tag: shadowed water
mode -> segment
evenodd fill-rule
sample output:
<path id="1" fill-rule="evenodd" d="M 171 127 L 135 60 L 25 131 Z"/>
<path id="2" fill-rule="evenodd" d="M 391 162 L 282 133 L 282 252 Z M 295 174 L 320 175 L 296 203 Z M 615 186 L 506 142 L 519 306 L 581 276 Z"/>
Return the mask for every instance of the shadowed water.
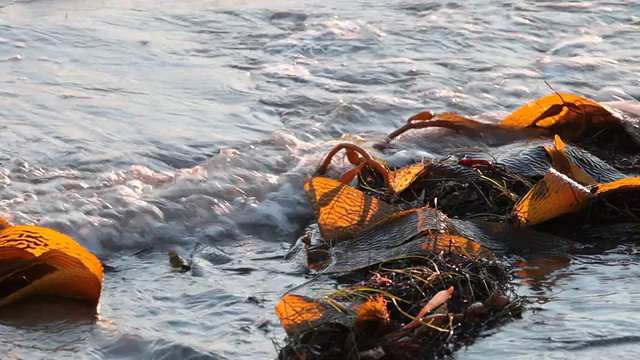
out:
<path id="1" fill-rule="evenodd" d="M 285 338 L 272 309 L 281 293 L 305 280 L 298 266 L 281 258 L 312 218 L 300 180 L 311 173 L 331 144 L 324 141 L 345 134 L 363 134 L 377 140 L 420 110 L 448 111 L 494 119 L 549 91 L 543 80 L 549 81 L 556 90 L 578 93 L 599 101 L 640 100 L 640 4 L 624 1 L 561 2 L 441 1 L 183 1 L 0 1 L 0 214 L 12 222 L 42 224 L 69 234 L 98 255 L 109 266 L 97 320 L 80 313 L 37 322 L 32 319 L 69 309 L 0 317 L 0 354 L 15 359 L 238 359 L 275 358 L 275 342 Z M 529 358 L 627 358 L 640 351 L 638 249 L 633 244 L 595 255 L 572 257 L 555 270 L 532 280 L 525 277 L 519 292 L 539 301 L 522 319 L 500 328 L 455 356 L 464 360 L 492 357 Z M 166 252 L 172 248 L 188 258 L 195 252 L 193 273 L 172 272 Z M 439 150 L 435 138 L 426 150 Z"/>

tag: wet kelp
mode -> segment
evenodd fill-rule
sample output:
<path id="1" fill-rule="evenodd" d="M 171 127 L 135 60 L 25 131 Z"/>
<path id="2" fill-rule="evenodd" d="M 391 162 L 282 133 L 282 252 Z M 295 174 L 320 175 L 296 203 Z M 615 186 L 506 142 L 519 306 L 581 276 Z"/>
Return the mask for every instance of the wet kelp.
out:
<path id="1" fill-rule="evenodd" d="M 293 294 L 283 297 L 275 309 L 291 340 L 280 352 L 281 358 L 312 359 L 412 358 L 421 359 L 449 353 L 456 346 L 472 342 L 481 329 L 495 325 L 521 312 L 520 304 L 510 287 L 508 271 L 496 262 L 492 251 L 461 235 L 454 223 L 443 213 L 427 206 L 415 209 L 402 210 L 335 180 L 317 177 L 305 181 L 305 187 L 318 219 L 320 233 L 326 245 L 324 257 L 318 257 L 316 246 L 314 256 L 307 256 L 310 268 L 322 273 L 348 277 L 347 281 L 354 284 L 318 299 Z"/>
<path id="2" fill-rule="evenodd" d="M 470 261 L 465 256 L 444 253 L 438 256 L 410 256 L 382 263 L 361 275 L 362 279 L 355 284 L 318 299 L 313 299 L 296 295 L 289 295 L 282 298 L 275 309 L 290 337 L 287 344 L 280 352 L 281 359 L 423 359 L 448 354 L 458 346 L 471 343 L 482 330 L 518 315 L 521 308 L 508 284 L 507 274 L 498 266 L 480 261 Z"/>
<path id="3" fill-rule="evenodd" d="M 0 241 L 0 306 L 4 306 L 29 297 L 42 296 L 55 296 L 79 299 L 97 306 L 101 292 L 103 277 L 103 268 L 97 257 L 69 237 L 54 230 L 37 226 L 23 225 L 12 225 L 1 218 Z"/>
<path id="4" fill-rule="evenodd" d="M 638 228 L 640 221 L 640 182 L 627 167 L 619 166 L 619 155 L 636 157 L 637 145 L 633 132 L 624 118 L 594 102 L 576 95 L 556 93 L 523 106 L 498 124 L 481 123 L 452 114 L 434 115 L 426 111 L 410 118 L 407 124 L 389 136 L 378 149 L 385 149 L 391 140 L 407 130 L 428 127 L 445 127 L 467 136 L 496 132 L 505 132 L 522 141 L 491 148 L 475 153 L 469 150 L 455 151 L 445 158 L 421 160 L 394 170 L 355 144 L 340 144 L 329 153 L 315 177 L 305 180 L 305 189 L 316 216 L 320 236 L 305 236 L 307 264 L 311 272 L 335 277 L 343 286 L 340 290 L 314 298 L 292 293 L 283 297 L 275 309 L 288 335 L 287 344 L 278 352 L 281 359 L 427 359 L 449 354 L 459 346 L 472 343 L 481 331 L 518 316 L 522 310 L 522 301 L 511 288 L 508 265 L 500 261 L 498 253 L 514 251 L 569 251 L 586 228 L 596 238 L 598 228 L 609 233 L 614 225 L 618 234 Z M 345 149 L 348 161 L 355 166 L 336 180 L 323 177 L 334 155 Z M 584 145 L 608 156 L 601 158 L 565 141 Z M 602 151 L 604 138 L 609 149 L 616 151 Z"/>
<path id="5" fill-rule="evenodd" d="M 379 149 L 384 149 L 396 138 L 409 130 L 434 127 L 446 128 L 470 136 L 487 136 L 501 134 L 507 139 L 529 139 L 539 137 L 551 137 L 558 135 L 567 140 L 581 145 L 602 155 L 618 153 L 636 153 L 639 148 L 637 121 L 631 121 L 626 114 L 577 95 L 562 93 L 554 93 L 524 105 L 496 124 L 476 121 L 454 114 L 447 113 L 439 115 L 424 111 L 409 118 L 406 124 L 390 134 L 380 143 L 375 145 Z M 604 153 L 598 149 L 603 149 L 610 149 Z"/>

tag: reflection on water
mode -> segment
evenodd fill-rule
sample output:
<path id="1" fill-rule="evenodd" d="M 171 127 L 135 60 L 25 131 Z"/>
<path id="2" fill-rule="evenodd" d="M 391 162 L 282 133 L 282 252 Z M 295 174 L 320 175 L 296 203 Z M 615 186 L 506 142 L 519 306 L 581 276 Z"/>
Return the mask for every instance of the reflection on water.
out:
<path id="1" fill-rule="evenodd" d="M 557 270 L 566 268 L 571 262 L 571 257 L 564 255 L 553 255 L 535 255 L 526 260 L 520 259 L 513 262 L 515 270 L 515 276 L 522 279 L 520 284 L 528 286 L 531 290 L 544 294 L 544 290 L 553 289 L 556 283 L 564 277 L 552 274 Z"/>
<path id="2" fill-rule="evenodd" d="M 635 313 L 640 307 L 640 294 L 638 277 L 640 261 L 637 257 L 635 245 L 619 247 L 604 254 L 566 257 L 536 258 L 531 261 L 521 261 L 515 262 L 523 268 L 516 270 L 520 287 L 519 293 L 530 299 L 530 309 L 521 320 L 510 323 L 493 335 L 460 352 L 458 357 L 464 359 L 476 359 L 485 358 L 487 353 L 499 349 L 501 356 L 520 358 L 594 359 L 612 355 L 625 359 L 635 358 L 640 350 L 640 334 Z M 536 344 L 536 351 L 522 344 Z"/>
<path id="3" fill-rule="evenodd" d="M 274 342 L 285 337 L 272 310 L 280 294 L 305 280 L 294 261 L 282 261 L 282 257 L 312 218 L 302 188 L 302 178 L 310 174 L 331 144 L 323 141 L 348 133 L 376 141 L 419 110 L 452 111 L 490 121 L 549 91 L 542 80 L 548 80 L 556 90 L 576 92 L 599 101 L 640 99 L 640 78 L 640 5 L 623 1 L 561 2 L 549 1 L 527 2 L 351 1 L 153 1 L 143 0 L 102 2 L 0 0 L 0 214 L 13 222 L 49 225 L 78 239 L 109 266 L 98 316 L 85 320 L 75 307 L 43 310 L 41 325 L 11 313 L 0 325 L 0 352 L 11 358 L 172 358 L 274 358 Z M 462 358 L 484 358 L 497 354 L 520 358 L 598 358 L 604 355 L 622 357 L 640 350 L 640 328 L 634 322 L 638 307 L 638 250 L 632 245 L 557 258 L 533 256 L 521 259 L 520 293 L 536 301 L 521 320 L 508 324 L 457 355 Z M 167 250 L 194 255 L 195 273 L 173 272 L 168 263 Z M 413 136 L 426 153 L 445 151 L 448 139 Z M 397 152 L 392 159 L 407 159 L 415 150 Z"/>
<path id="4" fill-rule="evenodd" d="M 96 308 L 83 302 L 53 297 L 46 299 L 41 298 L 35 299 L 29 299 L 7 306 L 0 308 L 0 323 L 12 327 L 26 329 L 37 329 L 46 330 L 49 325 L 56 324 L 66 324 L 66 326 L 73 327 L 77 325 L 89 325 L 94 323 L 96 319 Z"/>

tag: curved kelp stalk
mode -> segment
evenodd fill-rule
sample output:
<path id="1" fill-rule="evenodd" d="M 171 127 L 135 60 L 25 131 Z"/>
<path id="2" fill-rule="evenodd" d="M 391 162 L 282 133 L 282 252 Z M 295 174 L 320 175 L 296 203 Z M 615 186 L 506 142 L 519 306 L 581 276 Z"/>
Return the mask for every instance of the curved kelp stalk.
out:
<path id="1" fill-rule="evenodd" d="M 499 134 L 509 138 L 518 137 L 525 138 L 543 136 L 549 135 L 547 131 L 543 129 L 523 129 L 507 127 L 503 127 L 498 124 L 487 123 L 474 120 L 463 117 L 456 114 L 446 113 L 425 117 L 424 114 L 429 114 L 429 112 L 422 112 L 409 118 L 406 124 L 397 129 L 391 133 L 380 142 L 373 147 L 381 151 L 386 149 L 394 139 L 411 130 L 431 128 L 443 128 L 451 130 L 458 134 L 469 136 L 482 136 L 490 134 Z"/>
<path id="2" fill-rule="evenodd" d="M 99 259 L 71 238 L 54 230 L 37 226 L 25 225 L 12 226 L 4 221 L 5 228 L 0 231 L 0 306 L 4 306 L 28 297 L 43 295 L 57 296 L 78 299 L 97 305 L 101 293 L 103 277 L 103 269 Z"/>
<path id="3" fill-rule="evenodd" d="M 353 180 L 361 171 L 365 166 L 369 166 L 376 170 L 384 179 L 387 189 L 390 194 L 395 193 L 389 179 L 389 171 L 380 163 L 372 158 L 362 147 L 349 143 L 342 143 L 335 146 L 327 155 L 317 171 L 317 173 L 321 175 L 326 173 L 333 157 L 341 150 L 345 150 L 347 158 L 351 164 L 356 165 L 354 169 L 348 171 L 341 175 L 340 180 L 343 184 L 347 184 Z"/>

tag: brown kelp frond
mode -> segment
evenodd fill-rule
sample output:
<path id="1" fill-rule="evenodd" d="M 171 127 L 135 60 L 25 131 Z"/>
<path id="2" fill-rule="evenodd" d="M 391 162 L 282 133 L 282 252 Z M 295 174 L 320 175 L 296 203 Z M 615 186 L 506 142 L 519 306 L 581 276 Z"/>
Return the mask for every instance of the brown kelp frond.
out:
<path id="1" fill-rule="evenodd" d="M 515 206 L 513 213 L 513 217 L 515 221 L 523 225 L 530 226 L 535 225 L 568 213 L 578 212 L 586 207 L 591 194 L 587 189 L 569 178 L 553 169 L 549 169 L 547 175 L 532 188 Z"/>
<path id="2" fill-rule="evenodd" d="M 573 94 L 555 92 L 523 105 L 497 124 L 485 123 L 465 118 L 455 114 L 435 115 L 429 112 L 422 112 L 411 117 L 407 123 L 390 134 L 379 144 L 374 147 L 382 150 L 388 146 L 391 141 L 409 130 L 432 127 L 446 128 L 467 136 L 484 136 L 492 134 L 506 134 L 510 133 L 521 139 L 529 138 L 560 136 L 571 142 L 578 142 L 589 148 L 601 148 L 607 143 L 624 152 L 637 151 L 639 140 L 634 138 L 637 134 L 629 133 L 620 114 L 613 112 L 592 100 Z M 513 140 L 513 136 L 502 137 Z"/>
<path id="3" fill-rule="evenodd" d="M 353 188 L 331 179 L 317 177 L 310 179 L 306 179 L 304 186 L 317 218 L 323 238 L 327 241 L 339 242 L 358 233 L 376 223 L 387 218 L 400 210 L 399 209 Z"/>

